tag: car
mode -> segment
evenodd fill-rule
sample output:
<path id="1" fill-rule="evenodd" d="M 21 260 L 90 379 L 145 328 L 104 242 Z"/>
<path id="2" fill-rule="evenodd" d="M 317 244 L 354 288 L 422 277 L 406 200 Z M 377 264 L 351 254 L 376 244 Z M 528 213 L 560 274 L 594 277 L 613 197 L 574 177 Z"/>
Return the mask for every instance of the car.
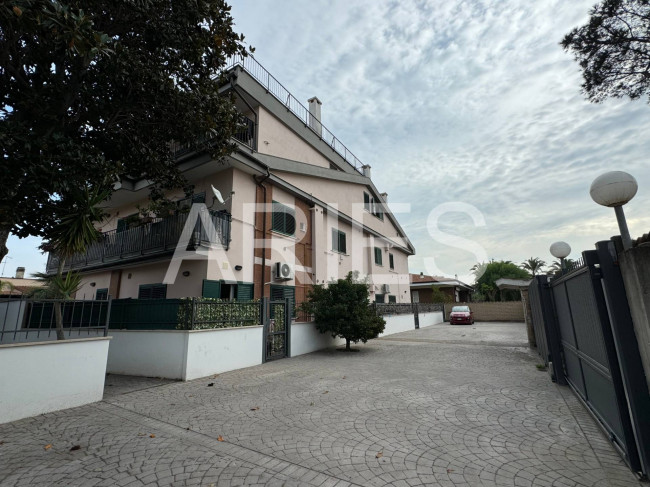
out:
<path id="1" fill-rule="evenodd" d="M 469 306 L 453 306 L 449 316 L 449 320 L 450 324 L 474 324 L 473 312 L 470 310 Z"/>

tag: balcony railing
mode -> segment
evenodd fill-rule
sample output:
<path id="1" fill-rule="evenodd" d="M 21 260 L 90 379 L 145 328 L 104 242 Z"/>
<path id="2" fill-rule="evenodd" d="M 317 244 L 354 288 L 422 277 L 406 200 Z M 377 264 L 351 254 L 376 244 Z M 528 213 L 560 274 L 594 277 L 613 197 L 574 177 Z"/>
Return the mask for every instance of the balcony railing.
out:
<path id="1" fill-rule="evenodd" d="M 252 149 L 256 149 L 255 140 L 255 125 L 254 121 L 242 115 L 240 122 L 242 128 L 233 134 L 233 138 Z M 192 147 L 198 144 L 210 144 L 213 139 L 210 135 L 206 135 L 192 144 L 188 143 L 182 144 L 175 142 L 170 143 L 171 150 L 175 157 L 179 157 L 192 151 Z"/>
<path id="2" fill-rule="evenodd" d="M 188 218 L 189 213 L 179 213 L 166 218 L 157 218 L 138 226 L 120 231 L 115 230 L 103 233 L 98 241 L 90 245 L 84 253 L 77 254 L 65 262 L 64 270 L 96 268 L 114 264 L 140 260 L 145 256 L 150 256 L 158 254 L 173 253 L 178 243 Z M 191 241 L 189 246 L 216 244 L 221 245 L 227 250 L 229 246 L 231 233 L 231 215 L 223 212 L 209 212 L 213 225 L 204 225 L 200 218 L 197 218 Z M 57 271 L 59 263 L 59 258 L 49 253 L 46 270 L 49 274 Z"/>
<path id="3" fill-rule="evenodd" d="M 255 79 L 269 92 L 308 127 L 316 126 L 322 129 L 320 134 L 315 129 L 314 132 L 347 162 L 350 166 L 363 175 L 363 163 L 328 129 L 316 119 L 310 121 L 311 116 L 308 109 L 299 101 L 275 78 L 258 62 L 251 55 L 245 56 L 238 55 L 228 60 L 228 69 L 239 66 L 243 69 Z"/>

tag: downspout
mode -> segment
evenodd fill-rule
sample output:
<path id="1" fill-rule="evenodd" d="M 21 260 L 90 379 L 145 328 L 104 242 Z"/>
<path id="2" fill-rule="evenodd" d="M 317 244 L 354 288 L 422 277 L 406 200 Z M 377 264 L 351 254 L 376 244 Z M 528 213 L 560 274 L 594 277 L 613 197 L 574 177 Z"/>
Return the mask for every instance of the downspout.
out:
<path id="1" fill-rule="evenodd" d="M 262 188 L 263 192 L 264 210 L 262 228 L 263 235 L 262 260 L 262 268 L 260 282 L 261 297 L 264 297 L 265 274 L 266 264 L 266 239 L 267 227 L 266 223 L 267 219 L 266 209 L 267 195 L 267 188 L 264 182 L 270 178 L 271 174 L 268 166 L 265 166 L 267 174 L 260 179 L 255 175 L 252 176 L 257 185 Z M 257 200 L 256 202 L 256 211 L 257 209 Z"/>

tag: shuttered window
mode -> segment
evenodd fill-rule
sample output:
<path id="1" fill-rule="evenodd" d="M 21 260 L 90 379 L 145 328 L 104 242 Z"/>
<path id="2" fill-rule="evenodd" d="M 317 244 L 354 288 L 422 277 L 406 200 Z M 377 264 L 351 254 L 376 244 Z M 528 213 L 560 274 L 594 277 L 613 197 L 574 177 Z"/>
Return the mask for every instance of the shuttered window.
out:
<path id="1" fill-rule="evenodd" d="M 254 292 L 254 287 L 253 283 L 248 283 L 238 282 L 237 286 L 236 297 L 237 301 L 249 301 L 253 300 Z"/>
<path id="2" fill-rule="evenodd" d="M 202 287 L 202 297 L 211 298 L 221 298 L 221 282 L 217 280 L 210 280 L 204 279 Z"/>
<path id="3" fill-rule="evenodd" d="M 391 253 L 389 253 L 389 265 L 390 269 L 394 269 L 394 255 Z"/>
<path id="4" fill-rule="evenodd" d="M 107 300 L 108 298 L 108 289 L 106 288 L 102 289 L 97 289 L 95 299 L 98 300 Z"/>
<path id="5" fill-rule="evenodd" d="M 396 296 L 392 295 L 389 295 L 388 298 L 388 302 L 391 303 L 396 303 Z"/>
<path id="6" fill-rule="evenodd" d="M 364 193 L 364 209 L 370 212 L 371 210 L 371 198 L 369 194 L 365 192 Z"/>
<path id="7" fill-rule="evenodd" d="M 140 285 L 139 290 L 138 299 L 166 299 L 166 291 L 167 287 L 166 284 L 148 284 L 146 285 Z"/>
<path id="8" fill-rule="evenodd" d="M 383 265 L 382 262 L 382 252 L 381 248 L 377 247 L 374 247 L 374 256 L 375 264 L 380 265 L 380 266 Z"/>
<path id="9" fill-rule="evenodd" d="M 338 252 L 345 254 L 346 252 L 346 234 L 339 230 L 332 228 L 332 250 Z"/>
<path id="10" fill-rule="evenodd" d="M 272 205 L 272 230 L 278 232 L 291 236 L 295 235 L 296 224 L 295 215 L 295 211 L 294 209 L 273 200 Z"/>
<path id="11" fill-rule="evenodd" d="M 375 297 L 375 302 L 378 303 L 384 303 L 384 294 L 376 294 Z"/>

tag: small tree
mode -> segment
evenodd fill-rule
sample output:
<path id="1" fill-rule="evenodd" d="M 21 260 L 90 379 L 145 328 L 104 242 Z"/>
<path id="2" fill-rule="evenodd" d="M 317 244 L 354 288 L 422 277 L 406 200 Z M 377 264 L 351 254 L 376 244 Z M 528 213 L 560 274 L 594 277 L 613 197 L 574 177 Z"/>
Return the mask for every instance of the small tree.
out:
<path id="1" fill-rule="evenodd" d="M 453 298 L 448 294 L 442 291 L 438 286 L 432 285 L 432 303 L 448 303 L 453 302 Z"/>
<path id="2" fill-rule="evenodd" d="M 330 282 L 327 287 L 320 285 L 314 286 L 307 296 L 308 300 L 301 305 L 301 310 L 314 315 L 317 329 L 321 333 L 329 333 L 333 337 L 340 337 L 346 339 L 346 351 L 351 351 L 350 343 L 361 341 L 365 343 L 370 339 L 375 338 L 384 331 L 385 325 L 384 319 L 376 314 L 369 302 L 369 295 L 366 283 L 356 282 L 351 271 L 344 279 L 340 279 L 335 282 Z"/>
<path id="3" fill-rule="evenodd" d="M 546 266 L 546 262 L 539 258 L 531 257 L 522 263 L 521 266 L 523 269 L 531 273 L 534 278 L 538 273 L 542 271 L 543 267 Z"/>

